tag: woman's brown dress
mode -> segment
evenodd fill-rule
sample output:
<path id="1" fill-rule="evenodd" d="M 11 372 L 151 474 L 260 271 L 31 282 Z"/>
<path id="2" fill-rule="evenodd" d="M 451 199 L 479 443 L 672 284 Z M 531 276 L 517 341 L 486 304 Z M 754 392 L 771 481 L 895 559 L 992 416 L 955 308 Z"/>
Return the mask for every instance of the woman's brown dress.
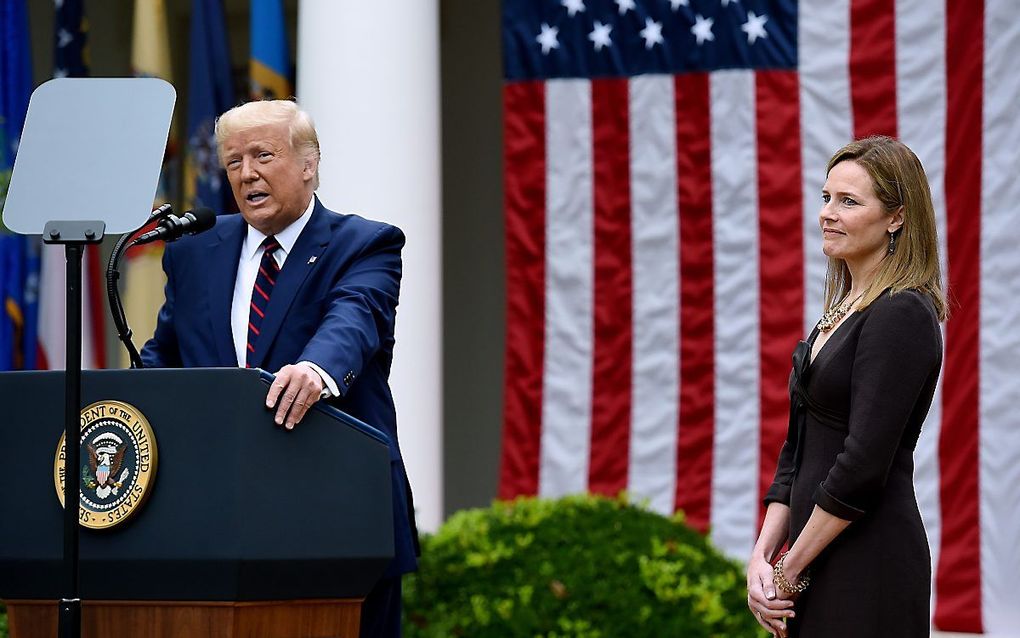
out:
<path id="1" fill-rule="evenodd" d="M 935 390 L 942 359 L 942 340 L 937 315 L 930 298 L 912 290 L 893 294 L 886 293 L 862 311 L 856 312 L 842 323 L 809 364 L 810 348 L 818 330 L 796 348 L 791 384 L 791 416 L 787 439 L 782 449 L 775 479 L 764 501 L 785 503 L 791 507 L 790 544 L 796 540 L 815 506 L 852 523 L 810 565 L 811 585 L 795 604 L 796 618 L 789 623 L 790 638 L 912 638 L 929 636 L 930 553 L 914 493 L 912 455 Z"/>

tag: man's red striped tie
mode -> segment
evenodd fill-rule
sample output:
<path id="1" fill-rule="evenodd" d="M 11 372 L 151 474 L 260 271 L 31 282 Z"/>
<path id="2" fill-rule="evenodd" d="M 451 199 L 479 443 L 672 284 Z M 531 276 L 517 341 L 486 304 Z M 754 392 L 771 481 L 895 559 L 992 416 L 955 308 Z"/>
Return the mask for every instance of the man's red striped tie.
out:
<path id="1" fill-rule="evenodd" d="M 246 349 L 246 367 L 252 367 L 252 361 L 263 318 L 279 272 L 279 267 L 272 254 L 281 247 L 273 235 L 265 239 L 261 245 L 264 249 L 253 288 L 251 297 Z"/>

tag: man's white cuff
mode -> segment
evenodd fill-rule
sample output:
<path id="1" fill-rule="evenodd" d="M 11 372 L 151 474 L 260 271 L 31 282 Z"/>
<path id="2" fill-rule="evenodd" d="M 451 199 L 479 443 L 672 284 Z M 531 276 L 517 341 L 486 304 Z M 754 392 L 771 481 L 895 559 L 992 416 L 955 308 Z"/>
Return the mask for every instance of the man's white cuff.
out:
<path id="1" fill-rule="evenodd" d="M 336 397 L 341 396 L 337 385 L 330 375 L 324 371 L 321 367 L 310 361 L 300 361 L 297 365 L 306 365 L 316 372 L 322 380 L 324 385 L 323 389 L 320 395 L 320 399 Z"/>

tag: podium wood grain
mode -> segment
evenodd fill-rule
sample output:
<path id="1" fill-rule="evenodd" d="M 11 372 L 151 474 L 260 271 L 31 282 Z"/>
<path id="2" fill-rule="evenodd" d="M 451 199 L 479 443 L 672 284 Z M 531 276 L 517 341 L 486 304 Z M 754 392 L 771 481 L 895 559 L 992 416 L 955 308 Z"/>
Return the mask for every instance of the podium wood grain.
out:
<path id="1" fill-rule="evenodd" d="M 302 601 L 217 602 L 149 601 L 84 601 L 82 615 L 82 638 L 358 638 L 361 600 L 306 600 Z M 11 638 L 51 638 L 57 634 L 57 605 L 55 601 L 7 600 Z"/>

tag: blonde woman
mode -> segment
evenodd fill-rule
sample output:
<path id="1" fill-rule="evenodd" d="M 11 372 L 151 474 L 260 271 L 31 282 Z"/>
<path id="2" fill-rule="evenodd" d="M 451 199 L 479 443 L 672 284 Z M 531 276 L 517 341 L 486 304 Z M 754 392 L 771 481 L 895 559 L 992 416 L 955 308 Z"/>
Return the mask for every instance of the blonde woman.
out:
<path id="1" fill-rule="evenodd" d="M 819 219 L 823 252 L 828 258 L 824 314 L 806 341 L 797 345 L 791 382 L 791 418 L 774 481 L 765 498 L 767 513 L 747 570 L 749 607 L 759 623 L 775 636 L 795 638 L 912 638 L 929 635 L 930 553 L 913 489 L 913 452 L 936 387 L 943 354 L 939 323 L 946 318 L 946 304 L 940 276 L 935 217 L 928 184 L 920 162 L 908 147 L 889 137 L 873 137 L 853 142 L 835 153 L 828 163 Z"/>

